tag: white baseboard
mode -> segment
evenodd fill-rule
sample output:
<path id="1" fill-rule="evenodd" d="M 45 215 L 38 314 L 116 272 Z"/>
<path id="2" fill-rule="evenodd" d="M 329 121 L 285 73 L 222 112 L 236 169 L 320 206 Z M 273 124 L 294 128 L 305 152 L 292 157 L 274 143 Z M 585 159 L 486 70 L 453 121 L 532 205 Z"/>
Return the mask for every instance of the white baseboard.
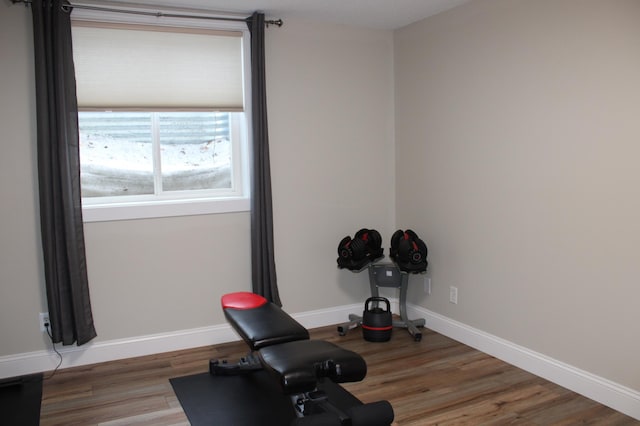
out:
<path id="1" fill-rule="evenodd" d="M 106 341 L 91 342 L 80 347 L 74 346 L 63 347 L 56 344 L 56 349 L 62 354 L 62 363 L 59 368 L 68 368 L 116 360 L 218 344 L 240 340 L 239 335 L 227 324 L 221 324 L 212 326 L 151 335 Z M 0 378 L 14 377 L 39 372 L 50 371 L 56 368 L 61 358 L 51 349 L 0 357 Z M 299 322 L 307 328 L 314 328 L 343 322 L 347 320 L 349 313 L 362 312 L 362 305 L 347 305 L 335 308 L 311 311 L 293 315 Z"/>
<path id="2" fill-rule="evenodd" d="M 240 339 L 230 326 L 225 325 L 212 326 L 166 333 L 106 341 L 91 342 L 79 347 L 55 345 L 62 357 L 61 369 L 86 365 L 109 361 L 197 347 L 237 340 Z M 11 377 L 38 372 L 51 371 L 58 365 L 60 359 L 53 349 L 0 357 L 0 377 Z"/>
<path id="3" fill-rule="evenodd" d="M 415 305 L 408 305 L 407 310 L 410 318 L 425 318 L 427 328 L 474 348 L 582 395 L 634 418 L 640 420 L 640 392 L 629 388 L 531 350 L 436 313 Z"/>
<path id="4" fill-rule="evenodd" d="M 634 390 L 572 366 L 433 312 L 421 307 L 409 304 L 407 310 L 410 318 L 425 318 L 427 328 L 451 338 L 587 397 L 636 419 L 640 420 L 640 392 Z M 97 363 L 236 341 L 241 339 L 228 324 L 214 326 L 86 344 L 81 347 L 69 347 L 57 348 L 62 355 L 61 369 Z M 13 377 L 38 372 L 54 370 L 60 359 L 52 349 L 32 352 L 0 357 L 0 378 Z M 344 323 L 351 313 L 362 314 L 364 304 L 352 304 L 329 309 L 309 311 L 293 315 L 304 327 L 313 328 Z M 393 312 L 398 312 L 398 301 L 391 299 Z"/>

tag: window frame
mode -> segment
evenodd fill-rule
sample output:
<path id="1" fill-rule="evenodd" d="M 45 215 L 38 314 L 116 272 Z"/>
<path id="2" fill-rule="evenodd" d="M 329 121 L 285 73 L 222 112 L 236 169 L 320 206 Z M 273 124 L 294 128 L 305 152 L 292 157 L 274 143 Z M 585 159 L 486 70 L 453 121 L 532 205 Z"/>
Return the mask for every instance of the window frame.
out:
<path id="1" fill-rule="evenodd" d="M 204 197 L 201 191 L 176 191 L 172 194 L 164 193 L 162 197 L 156 197 L 152 200 L 137 200 L 128 196 L 118 197 L 102 197 L 89 201 L 83 201 L 83 222 L 93 222 L 125 220 L 239 212 L 250 211 L 250 168 L 251 114 L 251 105 L 250 34 L 245 22 L 225 21 L 216 21 L 208 19 L 196 19 L 152 16 L 88 10 L 74 8 L 70 19 L 75 20 L 115 23 L 151 25 L 173 27 L 198 28 L 227 31 L 238 31 L 242 32 L 243 90 L 244 102 L 243 123 L 236 123 L 240 128 L 233 125 L 232 134 L 240 130 L 239 141 L 234 141 L 232 136 L 232 156 L 235 192 L 220 196 L 208 194 Z M 133 11 L 150 11 L 145 8 L 128 6 L 121 8 Z M 199 16 L 189 11 L 190 15 Z"/>

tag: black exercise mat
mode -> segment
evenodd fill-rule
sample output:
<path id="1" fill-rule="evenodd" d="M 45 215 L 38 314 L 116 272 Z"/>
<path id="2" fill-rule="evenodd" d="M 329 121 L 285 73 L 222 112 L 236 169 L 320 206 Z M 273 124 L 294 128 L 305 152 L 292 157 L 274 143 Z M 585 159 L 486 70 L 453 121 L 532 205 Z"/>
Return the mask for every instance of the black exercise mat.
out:
<path id="1" fill-rule="evenodd" d="M 207 373 L 170 379 L 173 388 L 192 426 L 257 426 L 261 425 L 280 426 L 288 426 L 296 418 L 290 397 L 284 395 L 278 383 L 265 371 L 258 371 L 250 374 L 237 376 L 213 376 Z M 340 386 L 328 381 L 320 386 L 328 394 L 331 401 L 342 408 L 360 404 L 358 400 Z"/>
<path id="2" fill-rule="evenodd" d="M 295 413 L 288 397 L 284 395 L 276 382 L 263 370 L 246 375 L 232 376 L 213 376 L 208 373 L 170 379 L 173 388 L 192 426 L 208 426 L 212 425 L 221 426 L 254 426 L 263 424 L 282 425 L 288 425 L 295 417 Z"/>
<path id="3" fill-rule="evenodd" d="M 40 373 L 31 375 L 0 380 L 0 423 L 8 425 L 17 425 L 24 426 L 39 425 L 42 394 L 42 381 L 43 375 Z"/>

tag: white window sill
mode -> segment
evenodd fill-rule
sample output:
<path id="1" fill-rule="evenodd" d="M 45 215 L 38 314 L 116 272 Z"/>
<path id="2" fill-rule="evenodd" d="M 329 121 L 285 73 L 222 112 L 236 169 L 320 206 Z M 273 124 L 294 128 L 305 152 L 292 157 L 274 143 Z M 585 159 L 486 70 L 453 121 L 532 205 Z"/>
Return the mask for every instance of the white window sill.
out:
<path id="1" fill-rule="evenodd" d="M 229 198 L 212 200 L 208 199 L 180 200 L 149 202 L 137 202 L 117 204 L 87 205 L 83 206 L 83 219 L 84 223 L 93 222 L 127 220 L 182 216 L 239 212 L 250 211 L 250 198 Z"/>

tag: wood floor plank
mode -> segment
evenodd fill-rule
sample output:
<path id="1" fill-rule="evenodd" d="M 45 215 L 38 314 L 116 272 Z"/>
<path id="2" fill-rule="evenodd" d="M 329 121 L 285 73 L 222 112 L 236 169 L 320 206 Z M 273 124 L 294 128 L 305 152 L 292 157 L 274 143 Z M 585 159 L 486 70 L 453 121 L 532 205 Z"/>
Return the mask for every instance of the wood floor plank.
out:
<path id="1" fill-rule="evenodd" d="M 176 426 L 181 425 L 188 426 L 189 422 L 181 407 L 175 407 L 164 410 L 156 411 L 151 412 L 99 423 L 98 426 Z"/>
<path id="2" fill-rule="evenodd" d="M 335 325 L 311 330 L 312 338 L 330 341 L 361 354 L 367 363 L 368 369 L 367 377 L 361 382 L 344 384 L 345 388 L 365 403 L 386 399 L 393 405 L 397 424 L 401 426 L 446 425 L 569 425 L 582 424 L 599 425 L 640 426 L 640 422 L 595 402 L 432 331 L 424 328 L 422 340 L 417 343 L 404 329 L 394 329 L 390 342 L 365 342 L 359 329 L 349 331 L 346 336 L 339 336 Z M 41 425 L 121 426 L 125 425 L 184 426 L 188 421 L 169 383 L 169 378 L 207 372 L 209 359 L 216 358 L 235 360 L 247 354 L 247 347 L 242 341 L 224 344 L 61 370 L 44 382 L 41 416 Z"/>

